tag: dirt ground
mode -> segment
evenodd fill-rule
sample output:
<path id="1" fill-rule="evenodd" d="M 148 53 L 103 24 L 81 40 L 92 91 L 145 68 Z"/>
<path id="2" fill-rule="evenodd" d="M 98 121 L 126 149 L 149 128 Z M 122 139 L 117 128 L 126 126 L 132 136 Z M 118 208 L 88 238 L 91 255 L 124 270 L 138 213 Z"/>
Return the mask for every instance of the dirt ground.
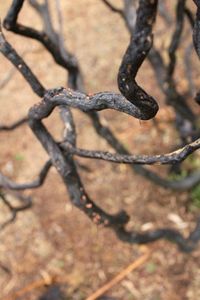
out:
<path id="1" fill-rule="evenodd" d="M 133 271 L 106 293 L 109 299 L 126 300 L 130 299 L 143 300 L 200 300 L 200 248 L 191 254 L 180 253 L 174 245 L 162 240 L 146 247 L 121 243 L 110 229 L 98 228 L 81 212 L 72 206 L 65 188 L 55 169 L 52 168 L 43 186 L 25 193 L 32 196 L 34 205 L 30 210 L 19 213 L 16 221 L 0 232 L 0 299 L 33 300 L 40 299 L 65 299 L 80 300 L 85 299 L 103 285 L 108 282 L 146 251 L 153 250 L 145 263 Z M 79 169 L 89 195 L 107 211 L 114 213 L 123 208 L 132 216 L 127 228 L 138 230 L 143 230 L 166 226 L 180 230 L 185 236 L 192 229 L 199 210 L 191 208 L 189 193 L 172 192 L 159 187 L 132 172 L 127 165 L 117 165 L 101 161 L 78 159 L 81 164 L 88 167 L 89 171 Z M 78 57 L 85 79 L 87 91 L 92 92 L 107 90 L 117 91 L 116 76 L 120 61 L 128 42 L 129 38 L 123 22 L 118 15 L 112 13 L 98 0 L 77 0 L 73 1 L 62 1 L 65 41 L 68 49 Z M 158 99 L 161 107 L 157 117 L 157 128 L 153 121 L 143 122 L 112 111 L 101 112 L 104 124 L 108 124 L 123 143 L 133 153 L 155 153 L 169 151 L 178 145 L 178 138 L 172 123 L 173 113 L 170 108 L 164 105 L 163 96 L 159 90 L 150 66 L 146 61 L 138 75 L 139 82 Z M 17 182 L 30 181 L 36 177 L 47 156 L 26 124 L 12 132 L 0 132 L 0 170 Z M 11 72 L 12 76 L 7 85 L 0 90 L 1 109 L 0 114 L 0 122 L 8 124 L 27 114 L 29 108 L 40 100 L 33 93 L 19 73 L 13 71 L 13 67 L 4 57 L 0 55 L 0 82 Z M 47 88 L 66 86 L 66 71 L 60 67 L 56 66 L 52 58 L 39 43 L 4 31 L 7 38 L 21 55 Z M 87 116 L 77 111 L 73 111 L 76 122 L 79 146 L 89 149 L 110 149 L 106 142 L 96 135 Z M 25 24 L 32 24 L 40 29 L 39 18 L 26 3 L 19 19 Z M 56 112 L 46 122 L 50 131 L 59 139 L 62 132 L 62 125 Z M 154 41 L 162 48 L 165 57 L 171 30 L 162 32 L 162 25 L 157 25 L 156 32 L 164 36 Z M 3 19 L 11 1 L 0 1 L 0 18 Z M 187 89 L 187 82 L 182 75 L 177 78 L 178 87 L 183 91 Z M 178 54 L 179 74 L 184 74 L 184 67 L 181 50 Z M 0 202 L 0 221 L 4 221 L 8 213 Z M 153 167 L 161 175 L 167 174 L 167 167 Z M 193 74 L 197 84 L 200 80 L 197 67 Z M 199 66 L 198 60 L 193 53 L 193 63 Z M 199 114 L 198 106 L 193 103 L 193 109 Z M 48 294 L 55 294 L 55 298 L 48 298 Z M 19 292 L 18 296 L 13 296 L 15 292 Z M 46 297 L 40 297 L 46 293 Z"/>

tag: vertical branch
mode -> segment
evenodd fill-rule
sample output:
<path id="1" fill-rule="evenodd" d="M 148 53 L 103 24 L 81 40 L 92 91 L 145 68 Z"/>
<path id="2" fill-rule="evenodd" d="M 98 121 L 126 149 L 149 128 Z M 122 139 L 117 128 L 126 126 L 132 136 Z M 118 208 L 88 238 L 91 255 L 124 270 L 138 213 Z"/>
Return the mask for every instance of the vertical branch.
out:
<path id="1" fill-rule="evenodd" d="M 119 69 L 118 76 L 118 85 L 119 89 L 124 96 L 128 100 L 136 106 L 141 108 L 152 117 L 155 115 L 158 110 L 158 106 L 156 101 L 149 95 L 136 83 L 135 78 L 140 67 L 147 56 L 151 48 L 153 40 L 152 31 L 152 27 L 154 23 L 156 15 L 157 9 L 157 0 L 149 1 L 140 0 L 136 23 L 134 32 L 131 37 L 130 45 L 129 45 L 123 58 Z"/>
<path id="2" fill-rule="evenodd" d="M 184 20 L 185 8 L 186 0 L 178 0 L 178 2 L 176 8 L 176 23 L 175 30 L 173 34 L 171 42 L 168 51 L 170 60 L 169 63 L 167 71 L 167 75 L 169 78 L 170 79 L 173 75 L 176 63 L 176 52 L 180 43 L 181 35 L 183 31 L 184 27 Z"/>
<path id="3" fill-rule="evenodd" d="M 63 154 L 61 150 L 45 127 L 41 121 L 43 117 L 50 114 L 52 110 L 52 107 L 49 101 L 51 99 L 45 98 L 46 99 L 35 107 L 32 108 L 29 113 L 29 123 L 30 127 L 50 157 L 53 165 L 54 165 L 61 177 L 64 183 L 68 190 L 72 203 L 81 210 L 92 220 L 97 224 L 103 224 L 106 226 L 110 226 L 115 223 L 118 224 L 123 224 L 128 221 L 128 217 L 125 212 L 121 212 L 114 216 L 110 215 L 106 213 L 100 208 L 90 199 L 85 190 L 81 181 L 74 162 L 70 154 L 67 153 Z M 73 131 L 73 124 L 71 124 L 69 131 L 65 133 L 65 137 L 71 139 L 72 133 L 75 134 Z M 62 117 L 66 122 L 67 112 L 62 110 Z M 70 124 L 70 118 L 68 118 L 67 124 Z"/>
<path id="4" fill-rule="evenodd" d="M 194 24 L 193 37 L 194 46 L 197 54 L 199 57 L 200 59 L 200 1 L 198 0 L 194 0 L 192 1 L 196 4 L 197 8 L 195 22 Z"/>

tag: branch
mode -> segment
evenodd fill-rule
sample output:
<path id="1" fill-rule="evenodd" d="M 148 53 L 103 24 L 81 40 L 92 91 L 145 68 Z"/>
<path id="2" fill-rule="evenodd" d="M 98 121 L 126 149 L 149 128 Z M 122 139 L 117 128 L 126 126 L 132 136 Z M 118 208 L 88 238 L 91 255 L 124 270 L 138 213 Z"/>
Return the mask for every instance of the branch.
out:
<path id="1" fill-rule="evenodd" d="M 194 0 L 192 1 L 196 4 L 197 8 L 195 21 L 194 23 L 193 38 L 194 46 L 197 54 L 200 58 L 200 4 L 199 0 Z"/>
<path id="2" fill-rule="evenodd" d="M 14 69 L 13 67 L 5 76 L 0 82 L 0 89 L 2 89 L 8 84 L 10 80 L 13 76 L 16 71 L 15 67 Z"/>
<path id="3" fill-rule="evenodd" d="M 178 231 L 170 229 L 160 229 L 146 233 L 129 232 L 124 227 L 129 219 L 128 215 L 123 211 L 113 216 L 106 213 L 100 208 L 90 199 L 85 191 L 78 174 L 73 160 L 69 155 L 65 157 L 61 150 L 43 124 L 41 120 L 52 112 L 52 107 L 48 108 L 49 102 L 45 100 L 31 109 L 29 113 L 29 123 L 30 127 L 50 157 L 53 164 L 62 178 L 69 192 L 72 203 L 88 215 L 87 216 L 97 224 L 100 224 L 111 227 L 122 241 L 130 243 L 148 243 L 156 240 L 162 238 L 169 240 L 177 244 L 182 251 L 188 252 L 193 250 L 200 238 L 200 221 L 197 222 L 197 226 L 186 240 Z"/>
<path id="4" fill-rule="evenodd" d="M 113 109 L 117 111 L 125 113 L 139 119 L 143 120 L 147 120 L 153 116 L 153 112 L 146 111 L 141 103 L 141 107 L 137 107 L 133 104 L 125 99 L 121 94 L 110 92 L 102 92 L 92 95 L 86 95 L 82 93 L 74 91 L 70 89 L 62 88 L 56 88 L 51 90 L 50 90 L 45 93 L 44 101 L 41 102 L 42 104 L 37 111 L 37 115 L 39 115 L 34 118 L 46 118 L 52 111 L 56 106 L 63 105 L 71 107 L 76 108 L 84 112 L 97 111 L 108 109 Z M 30 114 L 34 113 L 34 108 L 30 109 Z"/>
<path id="5" fill-rule="evenodd" d="M 165 65 L 162 57 L 152 44 L 150 52 L 148 54 L 147 59 L 149 59 L 155 73 L 157 81 L 162 91 L 166 96 L 166 100 L 167 104 L 172 106 L 177 114 L 179 114 L 179 118 L 186 119 L 186 121 L 191 123 L 192 130 L 195 129 L 195 116 L 191 109 L 190 109 L 183 96 L 179 94 L 176 88 L 175 83 L 172 77 L 167 76 L 167 69 Z M 123 17 L 126 26 L 131 35 L 134 35 L 135 31 L 135 14 L 136 8 L 132 0 L 124 0 L 124 10 Z M 181 137 L 184 135 L 183 131 L 183 127 L 178 124 L 177 128 L 180 133 Z M 160 3 L 161 7 L 164 4 Z M 191 136 L 191 134 L 188 135 Z M 184 106 L 183 104 L 184 101 Z"/>
<path id="6" fill-rule="evenodd" d="M 171 16 L 168 11 L 166 6 L 165 1 L 159 1 L 158 11 L 160 15 L 165 21 L 168 27 L 169 26 L 171 25 L 173 21 Z"/>
<path id="7" fill-rule="evenodd" d="M 43 184 L 50 169 L 52 165 L 51 161 L 49 159 L 44 165 L 39 174 L 37 179 L 29 183 L 26 183 L 18 184 L 12 181 L 4 175 L 1 172 L 0 175 L 0 188 L 2 188 L 12 190 L 21 190 L 37 188 Z"/>
<path id="8" fill-rule="evenodd" d="M 33 91 L 40 97 L 42 97 L 44 94 L 45 90 L 41 83 L 39 81 L 28 66 L 24 61 L 18 54 L 15 50 L 6 40 L 0 28 L 0 52 L 15 66 L 29 84 Z"/>
<path id="9" fill-rule="evenodd" d="M 69 71 L 69 76 L 68 83 L 69 81 L 69 86 L 75 89 L 82 88 L 82 77 L 76 58 L 67 51 L 68 50 L 63 51 L 59 48 L 60 44 L 59 42 L 57 33 L 53 30 L 50 17 L 49 12 L 42 9 L 37 9 L 37 12 L 43 17 L 44 27 L 49 32 L 41 31 L 41 32 L 30 27 L 17 23 L 18 15 L 22 7 L 24 0 L 13 0 L 13 1 L 6 17 L 4 20 L 3 24 L 6 29 L 23 36 L 34 39 L 42 43 L 45 48 L 50 52 L 54 59 L 56 63 L 63 67 Z"/>
<path id="10" fill-rule="evenodd" d="M 71 154 L 61 149 L 41 121 L 50 115 L 56 106 L 61 106 L 61 110 L 62 118 L 68 130 L 63 134 L 67 142 L 71 142 L 75 147 L 76 138 L 75 129 L 69 107 L 74 107 L 86 112 L 106 109 L 111 108 L 123 112 L 140 119 L 150 119 L 156 114 L 158 107 L 154 99 L 142 90 L 135 81 L 136 74 L 151 47 L 152 41 L 152 25 L 155 20 L 157 1 L 149 1 L 140 0 L 140 4 L 137 19 L 134 39 L 132 39 L 122 62 L 119 72 L 119 80 L 121 91 L 125 95 L 126 99 L 121 95 L 109 92 L 101 93 L 90 96 L 77 92 L 60 88 L 47 91 L 42 102 L 30 109 L 29 114 L 29 124 L 32 130 L 50 157 L 52 163 L 55 167 L 60 175 L 69 192 L 72 203 L 84 212 L 95 223 L 111 227 L 122 241 L 130 243 L 147 243 L 162 238 L 168 239 L 174 242 L 184 251 L 190 251 L 194 249 L 200 237 L 200 222 L 198 221 L 196 227 L 190 236 L 186 239 L 177 231 L 170 229 L 160 229 L 143 234 L 135 232 L 129 232 L 124 227 L 130 217 L 123 211 L 115 215 L 111 215 L 105 212 L 90 199 L 85 190 L 81 181 Z M 17 15 L 10 19 L 15 22 L 14 27 L 16 31 L 26 32 L 37 36 L 38 32 L 33 30 L 32 33 L 25 27 L 16 26 Z M 14 0 L 13 5 L 17 3 L 22 5 L 24 1 Z M 148 170 L 141 170 L 145 172 Z"/>
<path id="11" fill-rule="evenodd" d="M 123 146 L 117 139 L 109 128 L 102 125 L 100 119 L 97 112 L 93 111 L 89 111 L 88 115 L 91 119 L 95 129 L 98 134 L 102 137 L 117 151 L 124 154 L 128 154 L 127 150 L 123 147 Z M 170 181 L 163 178 L 162 178 L 153 172 L 142 167 L 143 166 L 135 165 L 131 165 L 132 170 L 138 174 L 157 184 L 162 186 L 165 188 L 179 189 L 180 188 L 180 184 L 176 185 Z M 79 89 L 77 90 L 82 91 L 84 90 L 82 78 L 79 67 L 77 64 L 77 71 L 75 72 L 71 72 L 71 69 L 68 69 L 69 73 L 69 86 L 72 86 L 73 89 Z M 48 19 L 41 15 L 41 18 L 42 16 L 44 22 Z M 54 56 L 54 52 L 50 52 L 53 56 Z M 17 17 L 16 15 L 15 22 L 16 24 Z M 19 11 L 18 9 L 17 13 L 18 15 Z M 48 27 L 48 24 L 44 25 Z M 50 51 L 50 48 L 46 49 Z M 130 1 L 126 1 L 127 3 Z M 128 11 L 128 7 L 127 10 L 125 11 Z M 182 185 L 181 188 L 183 188 Z M 9 17 L 9 12 L 8 15 Z"/>
<path id="12" fill-rule="evenodd" d="M 140 67 L 147 56 L 151 48 L 153 40 L 152 32 L 152 28 L 155 21 L 157 9 L 157 0 L 150 1 L 140 0 L 139 5 L 134 33 L 132 34 L 130 43 L 124 55 L 118 74 L 118 86 L 120 91 L 128 101 L 129 101 L 137 107 L 139 107 L 145 114 L 149 116 L 147 119 L 154 117 L 158 110 L 158 105 L 156 101 L 149 95 L 136 83 L 135 78 Z"/>
<path id="13" fill-rule="evenodd" d="M 196 141 L 186 145 L 186 146 L 173 152 L 161 155 L 127 155 L 113 154 L 108 152 L 100 151 L 96 151 L 88 150 L 77 148 L 68 143 L 61 144 L 62 147 L 67 150 L 72 154 L 83 157 L 87 158 L 98 159 L 109 161 L 117 163 L 132 164 L 146 164 L 150 165 L 155 164 L 174 164 L 182 162 L 184 160 L 191 154 L 195 151 L 200 148 L 200 139 L 197 139 Z"/>
<path id="14" fill-rule="evenodd" d="M 40 17 L 41 18 L 42 18 L 44 29 L 44 31 L 47 35 L 52 41 L 56 41 L 57 40 L 57 36 L 56 32 L 55 32 L 53 27 L 51 18 L 50 13 L 48 0 L 43 1 L 42 5 L 41 3 L 40 3 L 36 0 L 29 0 L 29 4 L 33 7 Z"/>
<path id="15" fill-rule="evenodd" d="M 32 203 L 31 199 L 30 197 L 26 197 L 19 194 L 15 194 L 15 195 L 18 199 L 24 203 L 23 205 L 15 207 L 8 201 L 6 196 L 1 192 L 0 193 L 0 198 L 11 213 L 11 217 L 6 221 L 2 224 L 0 226 L 0 230 L 4 229 L 6 226 L 15 221 L 18 212 L 25 210 L 31 207 Z"/>
<path id="16" fill-rule="evenodd" d="M 184 178 L 185 179 L 177 180 L 171 180 L 161 177 L 157 174 L 151 170 L 148 169 L 141 165 L 132 164 L 128 166 L 130 166 L 133 172 L 143 177 L 157 185 L 161 186 L 166 189 L 170 189 L 176 191 L 187 191 L 191 189 L 200 183 L 200 172 L 196 172 L 192 173 Z M 93 112 L 93 118 L 91 118 L 94 127 L 97 133 L 104 138 L 113 149 L 120 154 L 129 155 L 131 155 L 127 149 L 119 141 L 108 127 L 102 125 L 99 118 L 97 113 Z"/>
<path id="17" fill-rule="evenodd" d="M 96 111 L 89 111 L 88 114 L 92 121 L 94 126 L 97 133 L 101 136 L 116 150 L 120 152 L 125 154 L 127 153 L 128 154 L 127 150 L 123 147 L 113 134 L 110 129 L 106 127 L 101 124 L 100 119 Z M 142 176 L 143 176 L 149 180 L 153 181 L 153 182 L 166 188 L 179 189 L 184 189 L 180 182 L 175 183 L 160 177 L 157 174 L 138 165 L 131 165 L 132 170 Z M 83 85 L 83 83 L 80 76 L 80 70 L 77 64 L 77 72 L 72 73 L 70 69 L 68 69 L 69 73 L 69 86 L 72 86 L 73 89 L 78 89 L 79 91 L 84 90 Z M 45 19 L 46 20 L 43 15 L 43 20 Z M 51 54 L 54 55 L 53 51 Z M 196 183 L 196 179 L 194 182 Z M 125 11 L 128 11 L 128 7 L 127 10 Z M 159 74 L 158 77 L 159 79 Z"/>
<path id="18" fill-rule="evenodd" d="M 194 24 L 195 20 L 194 22 L 193 12 L 187 7 L 185 7 L 185 13 L 192 28 L 193 30 Z"/>
<path id="19" fill-rule="evenodd" d="M 177 129 L 184 144 L 185 142 L 185 136 L 189 137 L 189 138 L 193 136 L 194 131 L 196 130 L 195 121 L 196 118 L 193 112 L 190 108 L 185 100 L 184 96 L 183 96 L 177 91 L 175 83 L 173 77 L 167 75 L 168 72 L 162 57 L 152 44 L 151 49 L 147 57 L 149 60 L 152 66 L 156 76 L 156 79 L 159 85 L 161 90 L 165 95 L 167 104 L 172 106 L 176 113 L 178 119 L 182 119 L 181 125 L 178 121 L 176 124 Z M 129 30 L 130 34 L 134 36 L 135 30 L 135 23 L 134 19 L 135 7 L 133 6 L 133 2 L 128 0 L 124 0 L 125 5 L 124 12 L 124 18 L 126 26 Z M 174 42 L 171 44 L 172 60 L 175 55 L 175 52 L 177 48 Z M 172 41 L 179 38 L 178 35 L 180 35 L 180 25 L 176 33 L 176 29 Z M 184 123 L 190 123 L 190 128 L 189 133 L 183 129 L 189 126 L 184 126 Z M 180 12 L 177 12 L 178 17 Z M 181 25 L 181 22 L 178 23 Z M 180 19 L 180 17 L 177 18 Z"/>
<path id="20" fill-rule="evenodd" d="M 189 88 L 190 95 L 193 96 L 195 92 L 195 87 L 192 75 L 192 70 L 193 66 L 191 57 L 192 57 L 193 46 L 193 42 L 186 47 L 184 56 L 185 68 L 185 75 L 187 79 Z"/>
<path id="21" fill-rule="evenodd" d="M 135 116 L 134 112 L 132 107 L 130 112 L 125 105 L 126 100 L 120 101 L 124 98 L 120 95 L 108 92 L 96 94 L 90 97 L 78 92 L 67 89 L 61 88 L 57 88 L 59 89 L 50 90 L 46 93 L 43 101 L 35 107 L 32 107 L 29 112 L 29 118 L 31 119 L 40 120 L 49 116 L 52 112 L 56 106 L 63 105 L 74 107 L 79 109 L 83 111 L 98 110 L 109 108 L 115 109 L 119 111 L 122 111 Z M 153 172 L 135 165 L 134 170 L 139 174 L 166 188 L 170 188 L 174 190 L 185 190 L 190 188 L 196 185 L 200 180 L 200 176 L 199 172 L 190 175 L 183 180 L 179 181 L 172 182 L 164 179 L 159 176 Z M 129 103 L 127 100 L 128 106 L 129 108 Z"/>
<path id="22" fill-rule="evenodd" d="M 146 177 L 149 180 L 153 181 L 153 182 L 166 188 L 174 189 L 175 190 L 184 190 L 184 184 L 182 184 L 182 181 L 172 182 L 163 178 L 162 178 L 155 173 L 149 170 L 145 169 L 141 166 L 131 165 L 132 169 L 136 172 L 142 176 Z M 90 111 L 90 116 L 97 132 L 99 134 L 107 140 L 110 145 L 116 149 L 116 150 L 122 152 L 120 153 L 128 154 L 128 152 L 124 148 L 114 136 L 110 130 L 110 129 L 105 127 L 101 125 L 99 118 L 96 112 L 92 111 L 91 113 Z M 192 185 L 196 185 L 199 180 L 199 178 L 198 174 L 193 174 L 187 178 L 187 186 L 190 188 L 194 186 Z"/>
<path id="23" fill-rule="evenodd" d="M 64 124 L 64 128 L 63 135 L 64 145 L 68 143 L 69 143 L 74 146 L 76 146 L 76 133 L 75 126 L 72 114 L 69 108 L 65 106 L 61 106 L 60 109 L 60 115 L 62 120 Z"/>
<path id="24" fill-rule="evenodd" d="M 178 0 L 177 6 L 176 9 L 176 25 L 175 30 L 173 34 L 172 38 L 168 52 L 170 60 L 167 70 L 167 76 L 171 78 L 174 72 L 175 67 L 176 63 L 176 50 L 177 50 L 180 43 L 180 41 L 181 35 L 183 31 L 184 21 L 185 8 L 186 0 Z"/>
<path id="25" fill-rule="evenodd" d="M 35 115 L 30 115 L 29 123 L 30 127 L 50 157 L 53 164 L 57 170 L 69 192 L 72 203 L 74 205 L 86 214 L 94 223 L 99 224 L 103 224 L 106 226 L 111 226 L 111 224 L 126 224 L 129 218 L 126 213 L 123 211 L 115 215 L 111 215 L 105 212 L 92 201 L 87 194 L 81 181 L 74 162 L 72 158 L 68 155 L 67 157 L 63 154 L 59 147 L 56 143 L 53 138 L 38 118 L 35 119 Z"/>
<path id="26" fill-rule="evenodd" d="M 28 117 L 25 117 L 17 121 L 10 125 L 0 125 L 0 131 L 9 131 L 13 130 L 26 123 L 28 119 L 26 118 Z"/>
<path id="27" fill-rule="evenodd" d="M 110 10 L 121 15 L 123 17 L 124 16 L 123 11 L 123 10 L 117 8 L 113 5 L 107 0 L 101 0 Z"/>
<path id="28" fill-rule="evenodd" d="M 144 233 L 130 232 L 126 231 L 123 227 L 116 229 L 116 233 L 119 239 L 120 239 L 125 242 L 130 243 L 144 244 L 146 243 L 153 242 L 160 239 L 165 239 L 174 243 L 176 243 L 180 250 L 184 252 L 189 252 L 193 251 L 196 247 L 200 239 L 200 218 L 199 218 L 196 223 L 194 230 L 190 233 L 188 237 L 186 238 L 180 233 L 176 230 L 168 228 L 159 229 L 149 232 Z"/>

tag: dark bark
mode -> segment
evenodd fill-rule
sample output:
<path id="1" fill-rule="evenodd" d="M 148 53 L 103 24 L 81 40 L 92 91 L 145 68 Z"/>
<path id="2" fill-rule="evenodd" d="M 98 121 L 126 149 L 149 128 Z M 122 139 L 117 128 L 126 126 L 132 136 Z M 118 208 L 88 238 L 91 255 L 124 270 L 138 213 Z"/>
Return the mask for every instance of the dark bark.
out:
<path id="1" fill-rule="evenodd" d="M 63 148 L 67 150 L 72 154 L 87 158 L 99 159 L 103 160 L 117 163 L 134 164 L 159 164 L 157 165 L 166 164 L 174 164 L 179 163 L 186 159 L 187 157 L 198 149 L 200 148 L 200 139 L 197 140 L 187 145 L 182 148 L 170 153 L 165 154 L 161 155 L 127 155 L 113 154 L 108 152 L 102 151 L 96 151 L 81 149 L 72 146 L 70 143 L 61 145 Z"/>
<path id="2" fill-rule="evenodd" d="M 149 116 L 148 119 L 154 117 L 158 110 L 158 106 L 156 101 L 149 95 L 136 83 L 135 78 L 140 67 L 147 56 L 151 48 L 153 40 L 152 31 L 152 27 L 154 23 L 156 15 L 157 9 L 157 0 L 152 1 L 140 1 L 135 28 L 135 29 L 131 37 L 131 41 L 122 60 L 118 75 L 118 85 L 119 89 L 126 99 L 128 100 L 137 107 L 144 111 L 143 113 Z"/>
<path id="3" fill-rule="evenodd" d="M 185 0 L 179 0 L 177 8 L 177 23 L 169 51 L 170 62 L 167 68 L 164 64 L 163 60 L 158 51 L 152 47 L 153 40 L 152 29 L 157 13 L 157 0 L 140 0 L 135 25 L 123 11 L 117 9 L 106 0 L 105 4 L 115 12 L 120 13 L 124 19 L 131 32 L 131 38 L 130 43 L 122 60 L 118 75 L 118 83 L 121 94 L 110 92 L 102 92 L 91 95 L 87 95 L 84 91 L 80 68 L 75 57 L 66 50 L 60 36 L 53 28 L 47 4 L 43 6 L 35 0 L 29 0 L 44 21 L 44 31 L 40 32 L 32 28 L 17 23 L 18 16 L 23 4 L 24 0 L 14 0 L 4 22 L 6 28 L 14 32 L 40 41 L 52 55 L 57 63 L 63 66 L 69 73 L 68 85 L 73 89 L 57 88 L 46 91 L 37 78 L 23 60 L 6 40 L 1 32 L 0 39 L 0 52 L 15 65 L 36 94 L 44 99 L 29 110 L 28 123 L 33 132 L 49 156 L 49 161 L 46 162 L 37 179 L 30 183 L 16 184 L 0 173 L 0 187 L 6 190 L 23 190 L 41 186 L 46 178 L 51 166 L 55 167 L 68 191 L 72 203 L 89 217 L 94 223 L 103 225 L 112 228 L 120 239 L 125 242 L 138 244 L 151 242 L 162 238 L 175 242 L 182 251 L 190 252 L 195 248 L 200 238 L 200 221 L 198 220 L 196 226 L 188 238 L 184 238 L 178 231 L 168 228 L 160 229 L 145 233 L 131 232 L 127 231 L 125 227 L 130 218 L 124 210 L 112 216 L 94 203 L 88 195 L 81 181 L 73 155 L 79 155 L 85 157 L 102 159 L 118 163 L 129 163 L 134 170 L 165 187 L 181 190 L 195 186 L 200 180 L 200 172 L 195 172 L 180 181 L 168 181 L 149 170 L 132 164 L 172 164 L 183 161 L 189 155 L 200 148 L 199 139 L 174 152 L 161 155 L 130 155 L 107 127 L 102 126 L 97 111 L 112 109 L 125 113 L 141 120 L 147 120 L 153 118 L 158 110 L 157 102 L 136 83 L 136 76 L 143 62 L 149 53 L 149 58 L 156 72 L 159 84 L 167 96 L 169 101 L 176 100 L 174 105 L 183 119 L 191 120 L 194 116 L 181 97 L 177 92 L 173 79 L 174 68 L 176 67 L 176 53 L 180 40 L 181 33 L 183 29 L 183 20 L 185 12 Z M 107 140 L 109 144 L 121 154 L 112 154 L 107 152 L 78 149 L 76 145 L 76 131 L 74 121 L 70 109 L 72 107 L 88 113 L 98 134 Z M 63 141 L 58 144 L 43 123 L 43 119 L 49 117 L 57 105 L 60 109 L 60 115 L 64 125 Z M 0 197 L 13 214 L 9 222 L 14 220 L 18 211 L 28 207 L 29 203 L 17 208 L 12 207 L 4 195 Z M 200 29 L 198 25 L 198 9 L 194 31 L 194 42 L 198 54 L 198 37 Z M 13 129 L 23 122 L 18 121 L 12 125 Z M 199 1 L 195 1 L 199 10 Z M 163 86 L 167 83 L 168 87 Z"/>

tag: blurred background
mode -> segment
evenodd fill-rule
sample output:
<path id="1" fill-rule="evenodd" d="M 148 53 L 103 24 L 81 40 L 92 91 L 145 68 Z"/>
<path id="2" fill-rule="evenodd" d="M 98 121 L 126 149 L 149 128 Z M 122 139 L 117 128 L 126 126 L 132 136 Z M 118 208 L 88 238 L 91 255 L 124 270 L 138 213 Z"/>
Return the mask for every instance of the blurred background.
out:
<path id="1" fill-rule="evenodd" d="M 106 293 L 108 299 L 176 300 L 181 299 L 195 300 L 200 298 L 200 248 L 188 255 L 179 252 L 176 246 L 166 241 L 160 241 L 148 246 L 131 245 L 120 242 L 111 230 L 95 226 L 83 213 L 71 205 L 68 194 L 56 170 L 52 168 L 43 186 L 38 189 L 24 192 L 33 197 L 33 207 L 26 211 L 19 213 L 16 221 L 0 232 L 0 287 L 2 299 L 41 299 L 69 299 L 78 300 L 85 299 L 96 290 L 115 276 L 135 260 L 149 247 L 153 251 L 145 263 L 126 277 Z M 186 236 L 194 226 L 196 218 L 200 210 L 200 187 L 190 191 L 178 192 L 165 189 L 132 172 L 128 165 L 119 165 L 101 161 L 81 159 L 76 159 L 84 167 L 79 169 L 83 182 L 91 198 L 108 212 L 115 213 L 124 208 L 131 217 L 127 228 L 142 231 L 163 227 L 176 228 Z M 77 57 L 84 77 L 85 86 L 88 93 L 103 91 L 118 91 L 116 79 L 119 66 L 130 37 L 123 20 L 118 14 L 112 12 L 99 0 L 76 0 L 72 1 L 61 1 L 63 20 L 64 40 L 68 50 Z M 164 96 L 160 90 L 149 62 L 145 61 L 138 74 L 138 81 L 159 103 L 160 109 L 154 121 L 144 122 L 114 111 L 104 111 L 100 113 L 103 124 L 108 125 L 126 148 L 133 154 L 153 154 L 169 152 L 179 147 L 180 141 L 174 125 L 175 116 L 172 107 L 165 105 Z M 0 168 L 3 173 L 17 182 L 25 182 L 33 180 L 48 157 L 26 124 L 13 131 L 0 133 Z M 1 103 L 0 118 L 2 124 L 9 124 L 26 115 L 30 107 L 40 100 L 32 91 L 22 77 L 1 54 L 0 59 L 0 99 Z M 66 70 L 55 64 L 51 56 L 39 42 L 3 30 L 7 39 L 24 59 L 46 88 L 66 86 L 67 78 Z M 79 147 L 88 149 L 111 150 L 110 146 L 96 134 L 88 117 L 77 110 L 73 110 L 76 126 Z M 188 92 L 188 84 L 184 59 L 185 50 L 192 41 L 192 33 L 189 25 L 186 21 L 180 48 L 177 52 L 177 64 L 174 77 L 179 91 L 183 94 Z M 168 48 L 175 25 L 167 26 L 163 18 L 158 16 L 155 28 L 155 46 L 161 50 L 165 63 L 168 59 Z M 169 172 L 169 167 L 152 165 L 151 169 L 171 180 L 184 177 L 189 171 L 200 168 L 199 154 L 196 154 L 184 162 L 183 170 L 178 176 Z M 42 30 L 41 19 L 26 0 L 18 20 L 23 24 Z M 45 123 L 51 132 L 57 139 L 61 139 L 63 127 L 57 111 Z M 192 76 L 195 87 L 200 85 L 199 64 L 195 51 L 191 50 L 190 63 L 192 67 Z M 12 1 L 0 2 L 0 17 L 3 21 Z M 193 95 L 189 94 L 188 101 L 194 113 L 198 115 L 200 109 L 193 99 Z M 175 1 L 166 1 L 168 12 L 175 19 Z M 9 213 L 0 201 L 0 221 L 4 222 Z M 50 0 L 52 16 L 56 27 L 55 1 Z M 112 2 L 118 7 L 122 7 L 122 1 L 118 0 Z M 188 5 L 193 12 L 195 8 L 191 0 Z"/>

